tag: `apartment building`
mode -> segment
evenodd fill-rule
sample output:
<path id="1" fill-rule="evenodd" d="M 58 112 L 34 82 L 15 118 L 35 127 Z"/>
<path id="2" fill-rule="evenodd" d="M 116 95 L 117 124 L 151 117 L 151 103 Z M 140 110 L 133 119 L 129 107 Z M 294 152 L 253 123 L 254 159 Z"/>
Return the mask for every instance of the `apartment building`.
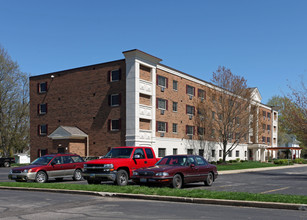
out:
<path id="1" fill-rule="evenodd" d="M 209 139 L 201 141 L 198 137 L 201 133 L 193 121 L 193 117 L 197 114 L 195 102 L 199 100 L 203 102 L 209 101 L 207 90 L 217 88 L 212 84 L 167 66 L 160 63 L 161 59 L 136 49 L 123 52 L 124 59 L 36 76 L 30 77 L 30 130 L 31 160 L 46 153 L 69 152 L 77 153 L 83 156 L 99 156 L 104 155 L 114 146 L 151 146 L 159 157 L 171 154 L 197 154 L 202 155 L 212 161 L 219 160 L 222 156 L 222 152 L 218 144 Z M 277 130 L 278 112 L 272 108 L 261 103 L 261 97 L 257 88 L 252 88 L 254 105 L 258 112 L 263 112 L 256 127 L 251 128 L 250 135 L 245 142 L 239 145 L 227 158 L 228 160 L 237 158 L 264 161 L 270 156 L 267 147 L 277 147 Z"/>

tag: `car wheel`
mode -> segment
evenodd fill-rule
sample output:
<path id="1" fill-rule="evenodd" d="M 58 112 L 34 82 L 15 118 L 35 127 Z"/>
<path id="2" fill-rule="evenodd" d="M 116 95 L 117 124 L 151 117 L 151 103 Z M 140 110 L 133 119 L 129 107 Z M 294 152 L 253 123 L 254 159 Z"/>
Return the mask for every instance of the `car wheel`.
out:
<path id="1" fill-rule="evenodd" d="M 89 179 L 87 180 L 88 184 L 100 184 L 101 182 L 101 181 L 93 179 Z"/>
<path id="2" fill-rule="evenodd" d="M 4 167 L 10 167 L 10 163 L 8 162 L 4 162 Z"/>
<path id="3" fill-rule="evenodd" d="M 213 184 L 214 178 L 213 173 L 211 172 L 209 172 L 207 178 L 204 182 L 206 186 L 211 186 Z"/>
<path id="4" fill-rule="evenodd" d="M 178 189 L 182 188 L 183 183 L 181 175 L 177 174 L 173 177 L 172 186 L 173 188 L 177 188 Z"/>
<path id="5" fill-rule="evenodd" d="M 82 179 L 82 171 L 79 169 L 77 169 L 74 171 L 73 180 L 77 181 L 81 181 Z"/>
<path id="6" fill-rule="evenodd" d="M 37 183 L 43 183 L 47 182 L 48 178 L 47 174 L 43 171 L 39 171 L 36 175 L 35 180 Z"/>
<path id="7" fill-rule="evenodd" d="M 119 170 L 117 174 L 115 183 L 120 186 L 124 186 L 128 184 L 128 175 L 126 171 L 124 170 Z"/>

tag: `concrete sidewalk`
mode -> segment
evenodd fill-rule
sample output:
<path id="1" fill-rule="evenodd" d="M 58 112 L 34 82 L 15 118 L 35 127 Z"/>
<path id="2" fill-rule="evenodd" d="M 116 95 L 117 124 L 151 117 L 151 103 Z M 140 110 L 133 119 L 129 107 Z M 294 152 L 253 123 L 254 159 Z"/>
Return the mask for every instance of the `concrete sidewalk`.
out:
<path id="1" fill-rule="evenodd" d="M 235 170 L 219 171 L 218 170 L 219 175 L 232 174 L 242 173 L 255 172 L 271 170 L 286 169 L 292 169 L 300 167 L 306 167 L 307 165 L 307 164 L 293 164 L 295 165 L 283 166 L 272 167 L 256 168 L 247 169 Z"/>

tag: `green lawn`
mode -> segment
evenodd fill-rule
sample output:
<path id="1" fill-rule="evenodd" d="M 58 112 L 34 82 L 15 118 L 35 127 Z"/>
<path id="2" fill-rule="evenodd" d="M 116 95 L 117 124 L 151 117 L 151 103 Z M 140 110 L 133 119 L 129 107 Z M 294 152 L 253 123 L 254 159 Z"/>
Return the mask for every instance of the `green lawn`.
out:
<path id="1" fill-rule="evenodd" d="M 216 165 L 218 170 L 218 171 L 231 170 L 247 169 L 254 168 L 271 167 L 281 166 L 282 165 L 278 165 L 270 163 L 264 163 L 253 161 L 249 161 L 247 162 L 240 162 L 236 163 L 220 164 Z"/>
<path id="2" fill-rule="evenodd" d="M 36 183 L 28 183 L 6 182 L 0 182 L 0 186 L 22 187 L 35 188 L 49 188 L 56 189 L 77 190 L 118 193 L 144 194 L 149 195 L 174 196 L 180 197 L 203 198 L 220 199 L 235 200 L 256 201 L 269 202 L 292 203 L 303 204 L 307 204 L 307 196 L 290 195 L 276 194 L 261 194 L 238 192 L 231 192 L 215 191 L 199 189 L 188 190 L 180 189 L 174 189 L 167 187 L 163 187 L 129 186 L 101 185 L 87 185 L 55 183 L 46 183 L 42 184 Z"/>

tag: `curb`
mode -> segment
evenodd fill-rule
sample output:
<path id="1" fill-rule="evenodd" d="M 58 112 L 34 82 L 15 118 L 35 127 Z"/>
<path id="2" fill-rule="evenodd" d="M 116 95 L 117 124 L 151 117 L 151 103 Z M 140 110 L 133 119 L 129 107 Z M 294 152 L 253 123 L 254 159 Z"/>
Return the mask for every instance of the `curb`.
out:
<path id="1" fill-rule="evenodd" d="M 218 171 L 218 173 L 219 175 L 232 174 L 244 173 L 253 172 L 265 171 L 270 170 L 287 169 L 291 169 L 301 167 L 306 167 L 307 165 L 307 164 L 293 164 L 295 165 L 284 166 L 270 167 L 256 168 L 246 169 L 234 170 L 230 170 Z"/>
<path id="2" fill-rule="evenodd" d="M 295 204 L 279 203 L 269 202 L 249 201 L 233 200 L 215 199 L 193 198 L 184 197 L 164 196 L 153 195 L 137 194 L 113 193 L 105 192 L 83 191 L 75 190 L 53 189 L 32 188 L 20 187 L 12 187 L 0 186 L 0 189 L 11 190 L 17 190 L 34 191 L 43 192 L 62 193 L 97 196 L 106 197 L 131 198 L 130 199 L 154 200 L 161 201 L 178 202 L 200 204 L 222 205 L 233 206 L 237 206 L 257 208 L 261 208 L 280 209 L 294 210 L 307 211 L 307 204 Z"/>

